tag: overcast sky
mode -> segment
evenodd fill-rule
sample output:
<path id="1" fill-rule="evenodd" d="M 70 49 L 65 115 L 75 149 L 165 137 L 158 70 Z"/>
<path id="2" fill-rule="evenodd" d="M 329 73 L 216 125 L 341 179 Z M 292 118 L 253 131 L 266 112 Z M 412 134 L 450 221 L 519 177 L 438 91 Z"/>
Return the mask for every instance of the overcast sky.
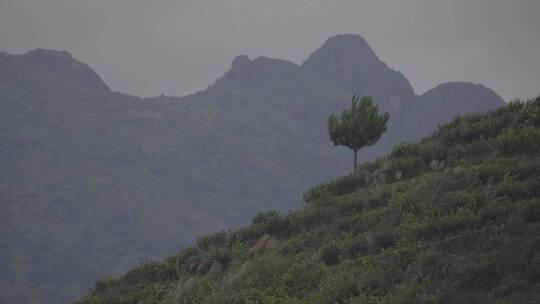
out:
<path id="1" fill-rule="evenodd" d="M 75 58 L 91 65 L 114 90 L 141 96 L 164 95 L 185 95 L 205 88 L 228 69 L 234 56 L 245 53 L 251 57 L 264 56 L 286 59 L 300 63 L 330 36 L 339 33 L 353 33 L 363 35 L 383 61 L 404 73 L 419 95 L 442 82 L 459 80 L 486 84 L 507 100 L 518 97 L 532 97 L 540 93 L 540 0 L 261 0 L 0 0 L 0 50 L 17 55 L 39 47 L 70 51 Z"/>

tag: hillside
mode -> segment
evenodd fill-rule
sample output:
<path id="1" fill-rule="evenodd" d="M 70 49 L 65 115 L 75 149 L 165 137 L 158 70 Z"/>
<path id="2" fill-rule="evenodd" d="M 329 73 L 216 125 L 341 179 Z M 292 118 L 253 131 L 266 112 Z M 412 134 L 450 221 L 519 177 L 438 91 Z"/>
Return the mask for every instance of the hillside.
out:
<path id="1" fill-rule="evenodd" d="M 493 112 L 462 117 L 442 126 L 432 135 L 417 143 L 403 143 L 396 146 L 388 156 L 362 165 L 355 173 L 318 186 L 305 193 L 306 206 L 292 213 L 266 212 L 254 217 L 251 224 L 238 230 L 226 231 L 200 238 L 196 244 L 161 262 L 147 262 L 118 278 L 99 280 L 93 290 L 78 304 L 124 303 L 433 303 L 538 303 L 540 290 L 540 97 L 525 103 L 516 102 Z"/>
<path id="2" fill-rule="evenodd" d="M 393 113 L 389 130 L 378 145 L 361 152 L 362 159 L 374 159 L 390 151 L 396 143 L 429 134 L 439 124 L 471 111 L 485 111 L 502 106 L 504 101 L 491 90 L 479 85 L 444 85 L 423 96 L 415 96 L 404 75 L 390 69 L 377 57 L 362 37 L 354 35 L 339 35 L 331 38 L 301 65 L 279 59 L 237 57 L 229 70 L 206 90 L 184 97 L 141 98 L 116 92 L 107 86 L 95 71 L 66 52 L 38 49 L 22 55 L 0 54 L 0 226 L 2 270 L 0 274 L 0 303 L 65 303 L 81 295 L 100 277 L 119 274 L 141 261 L 161 258 L 190 244 L 199 236 L 247 223 L 251 216 L 265 210 L 291 210 L 301 205 L 301 194 L 307 187 L 350 172 L 352 154 L 345 149 L 336 149 L 329 140 L 324 122 L 329 114 L 348 106 L 353 92 L 375 96 L 378 103 Z"/>

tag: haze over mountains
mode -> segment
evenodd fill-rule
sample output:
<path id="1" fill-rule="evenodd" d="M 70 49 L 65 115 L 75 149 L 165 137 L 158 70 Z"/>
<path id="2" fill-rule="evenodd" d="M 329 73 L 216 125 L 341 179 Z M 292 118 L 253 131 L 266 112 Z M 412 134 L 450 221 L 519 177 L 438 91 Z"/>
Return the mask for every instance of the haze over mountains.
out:
<path id="1" fill-rule="evenodd" d="M 339 35 L 330 38 L 301 65 L 279 59 L 235 57 L 230 70 L 205 90 L 189 96 L 141 98 L 112 91 L 91 68 L 64 52 L 38 49 L 23 55 L 0 54 L 0 196 L 0 238 L 4 243 L 0 250 L 0 274 L 0 303 L 66 303 L 88 289 L 97 278 L 119 273 L 135 263 L 175 252 L 202 234 L 244 224 L 258 211 L 273 209 L 289 210 L 299 206 L 303 191 L 310 186 L 350 171 L 353 157 L 346 149 L 333 147 L 326 132 L 326 116 L 348 106 L 353 93 L 372 96 L 382 109 L 391 113 L 390 128 L 379 144 L 360 153 L 363 159 L 372 159 L 387 152 L 398 142 L 417 139 L 432 132 L 436 126 L 461 114 L 491 110 L 505 104 L 494 91 L 481 85 L 459 82 L 443 84 L 417 97 L 404 75 L 391 69 L 377 57 L 364 39 L 356 35 Z"/>

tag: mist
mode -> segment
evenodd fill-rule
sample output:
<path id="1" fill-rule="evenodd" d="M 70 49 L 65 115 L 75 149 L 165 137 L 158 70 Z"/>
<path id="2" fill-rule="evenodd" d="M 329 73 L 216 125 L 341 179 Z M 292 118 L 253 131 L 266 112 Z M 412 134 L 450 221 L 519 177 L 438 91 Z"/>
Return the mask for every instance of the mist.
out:
<path id="1" fill-rule="evenodd" d="M 482 83 L 492 88 L 506 100 L 537 96 L 540 76 L 540 62 L 537 51 L 540 47 L 540 21 L 537 17 L 540 2 L 535 0 L 505 1 L 501 0 L 447 1 L 438 0 L 390 1 L 325 1 L 321 0 L 275 1 L 234 0 L 228 1 L 184 1 L 161 0 L 149 2 L 140 0 L 90 1 L 55 0 L 1 0 L 0 5 L 0 50 L 11 53 L 24 53 L 38 47 L 67 50 L 76 58 L 91 65 L 114 90 L 141 96 L 150 96 L 162 94 L 181 96 L 204 89 L 229 68 L 232 58 L 240 53 L 253 57 L 264 56 L 287 59 L 299 64 L 329 36 L 340 33 L 360 34 L 367 40 L 378 55 L 390 66 L 404 73 L 414 87 L 416 94 L 420 94 L 442 82 L 455 80 Z"/>

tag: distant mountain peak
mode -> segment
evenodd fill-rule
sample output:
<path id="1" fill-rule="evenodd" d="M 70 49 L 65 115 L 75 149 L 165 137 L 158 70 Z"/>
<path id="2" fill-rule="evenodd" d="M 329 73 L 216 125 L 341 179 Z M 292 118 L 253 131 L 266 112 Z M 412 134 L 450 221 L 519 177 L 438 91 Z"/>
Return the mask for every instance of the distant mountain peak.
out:
<path id="1" fill-rule="evenodd" d="M 328 52 L 343 57 L 343 60 L 352 59 L 363 59 L 367 62 L 372 61 L 377 61 L 379 60 L 377 56 L 367 42 L 362 36 L 354 34 L 339 34 L 331 37 L 327 39 L 319 49 L 319 52 Z"/>
<path id="2" fill-rule="evenodd" d="M 238 55 L 232 60 L 231 70 L 236 71 L 246 71 L 249 66 L 253 65 L 258 67 L 271 68 L 271 69 L 276 68 L 282 67 L 287 68 L 299 68 L 296 64 L 287 60 L 282 59 L 278 59 L 267 57 L 261 56 L 256 58 L 252 60 L 246 55 Z"/>
<path id="3" fill-rule="evenodd" d="M 25 54 L 24 55 L 24 56 L 37 57 L 47 57 L 52 58 L 63 59 L 72 60 L 73 58 L 70 52 L 60 50 L 48 49 L 41 48 L 37 48 L 35 49 L 30 51 Z"/>
<path id="4" fill-rule="evenodd" d="M 474 113 L 490 111 L 501 107 L 505 105 L 504 100 L 491 89 L 481 84 L 476 84 L 468 82 L 447 82 L 427 91 L 422 95 L 417 97 L 418 106 L 415 110 L 415 119 L 423 121 L 422 125 L 418 127 L 425 132 L 418 132 L 419 137 L 429 134 L 426 130 L 435 129 L 438 124 L 449 121 L 457 116 L 467 113 Z"/>
<path id="5" fill-rule="evenodd" d="M 246 88 L 254 86 L 258 87 L 267 83 L 271 83 L 273 78 L 300 72 L 300 69 L 298 65 L 289 61 L 281 59 L 276 59 L 262 56 L 251 60 L 247 55 L 238 55 L 233 60 L 230 70 L 226 72 L 222 78 L 218 79 L 214 85 L 219 85 L 223 84 Z"/>
<path id="6" fill-rule="evenodd" d="M 316 64 L 318 65 L 322 64 L 335 66 L 336 69 L 342 69 L 351 64 L 361 65 L 365 67 L 374 67 L 378 66 L 382 63 L 364 38 L 358 35 L 350 34 L 342 34 L 333 36 L 327 39 L 320 48 L 310 55 L 310 56 L 303 64 L 303 66 L 309 67 Z"/>
<path id="7" fill-rule="evenodd" d="M 457 89 L 466 90 L 486 90 L 493 91 L 485 86 L 486 85 L 469 82 L 452 81 L 452 82 L 441 83 L 434 88 L 429 91 L 438 90 L 453 90 Z"/>
<path id="8" fill-rule="evenodd" d="M 353 34 L 343 34 L 329 37 L 319 49 L 312 53 L 302 65 L 303 69 L 333 83 L 351 94 L 355 93 L 362 96 L 368 95 L 373 97 L 383 110 L 394 113 L 400 110 L 404 102 L 414 99 L 414 92 L 408 80 L 399 72 L 391 69 L 379 59 L 365 39 L 361 36 Z"/>
<path id="9" fill-rule="evenodd" d="M 237 55 L 233 60 L 231 69 L 234 70 L 242 70 L 246 68 L 251 62 L 250 58 L 246 55 Z"/>
<path id="10" fill-rule="evenodd" d="M 282 59 L 278 59 L 267 57 L 262 56 L 254 59 L 253 62 L 256 65 L 264 68 L 273 69 L 297 69 L 298 65 L 290 61 Z"/>
<path id="11" fill-rule="evenodd" d="M 422 97 L 426 97 L 437 96 L 437 100 L 444 101 L 439 96 L 445 96 L 448 100 L 445 102 L 455 102 L 455 100 L 459 100 L 465 106 L 466 103 L 471 103 L 471 101 L 477 101 L 478 98 L 485 101 L 471 104 L 489 107 L 485 109 L 472 109 L 471 112 L 490 110 L 503 106 L 505 104 L 504 100 L 491 89 L 482 84 L 478 84 L 470 82 L 447 82 L 438 85 L 434 88 L 429 90 L 422 95 Z"/>
<path id="12" fill-rule="evenodd" d="M 109 87 L 105 84 L 101 78 L 91 67 L 86 64 L 74 59 L 70 53 L 66 51 L 62 51 L 47 49 L 37 48 L 19 57 L 23 59 L 23 61 L 35 66 L 41 66 L 52 71 L 58 72 L 70 81 L 74 81 L 81 85 L 81 86 L 110 91 Z"/>

